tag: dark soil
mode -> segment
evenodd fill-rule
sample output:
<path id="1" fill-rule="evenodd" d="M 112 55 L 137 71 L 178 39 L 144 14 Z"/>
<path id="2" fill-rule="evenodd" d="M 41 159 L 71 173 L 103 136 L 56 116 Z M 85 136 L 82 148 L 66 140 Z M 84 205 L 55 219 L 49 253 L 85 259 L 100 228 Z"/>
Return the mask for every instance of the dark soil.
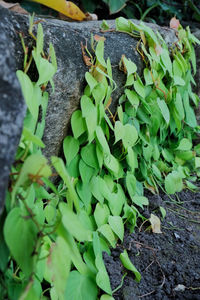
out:
<path id="1" fill-rule="evenodd" d="M 161 223 L 161 234 L 153 233 L 146 229 L 149 225 L 148 222 L 137 228 L 133 234 L 126 232 L 123 245 L 118 245 L 111 253 L 111 257 L 104 253 L 104 259 L 111 282 L 112 290 L 116 289 L 122 282 L 123 275 L 128 272 L 124 279 L 122 287 L 115 292 L 113 296 L 115 300 L 132 300 L 141 299 L 148 300 L 157 299 L 155 300 L 180 299 L 194 300 L 200 299 L 200 211 L 199 207 L 200 199 L 200 193 L 195 193 L 185 190 L 178 194 L 178 199 L 173 195 L 173 199 L 179 202 L 173 203 L 171 199 L 165 194 L 155 195 L 148 194 L 150 205 L 142 214 L 149 219 L 151 213 L 152 213 L 162 218 L 160 213 L 159 206 L 164 207 L 167 213 L 165 218 Z M 126 248 L 132 262 L 141 274 L 142 278 L 140 283 L 136 283 L 134 279 L 134 274 L 124 269 L 120 261 L 119 256 Z"/>

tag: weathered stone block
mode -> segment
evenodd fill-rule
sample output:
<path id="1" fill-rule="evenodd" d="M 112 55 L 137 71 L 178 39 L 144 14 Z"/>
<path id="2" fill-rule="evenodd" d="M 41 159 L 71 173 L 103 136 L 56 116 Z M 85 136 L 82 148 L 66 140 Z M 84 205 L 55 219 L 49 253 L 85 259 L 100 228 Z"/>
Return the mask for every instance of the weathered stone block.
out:
<path id="1" fill-rule="evenodd" d="M 8 179 L 10 171 L 11 164 L 13 163 L 16 150 L 16 148 L 18 145 L 21 133 L 22 126 L 26 108 L 19 84 L 15 74 L 16 68 L 15 54 L 16 52 L 15 46 L 15 42 L 11 35 L 8 31 L 14 33 L 14 27 L 10 23 L 8 15 L 6 10 L 0 8 L 0 98 L 1 96 L 0 103 L 0 215 L 4 204 L 5 193 L 8 183 Z"/>

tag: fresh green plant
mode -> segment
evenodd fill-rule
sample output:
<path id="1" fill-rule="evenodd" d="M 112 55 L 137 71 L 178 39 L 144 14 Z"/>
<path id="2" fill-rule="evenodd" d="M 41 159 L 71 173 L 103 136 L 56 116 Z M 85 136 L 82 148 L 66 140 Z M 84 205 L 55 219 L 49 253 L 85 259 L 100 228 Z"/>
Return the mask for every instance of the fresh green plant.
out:
<path id="1" fill-rule="evenodd" d="M 0 250 L 1 292 L 2 298 L 26 300 L 55 299 L 97 299 L 101 292 L 105 293 L 100 299 L 112 299 L 113 293 L 103 259 L 103 250 L 110 254 L 110 247 L 116 248 L 118 239 L 123 241 L 125 225 L 132 233 L 137 225 L 137 218 L 144 219 L 141 213 L 144 206 L 148 204 L 148 200 L 143 194 L 144 186 L 154 192 L 158 192 L 158 187 L 164 185 L 167 193 L 174 193 L 189 185 L 190 174 L 195 172 L 199 177 L 200 159 L 199 145 L 193 147 L 193 140 L 199 131 L 191 101 L 197 106 L 199 99 L 192 91 L 191 85 L 196 68 L 195 56 L 193 44 L 200 42 L 188 31 L 179 26 L 177 42 L 173 44 L 170 51 L 159 33 L 155 34 L 151 29 L 142 23 L 138 25 L 119 17 L 116 21 L 116 30 L 141 37 L 138 48 L 145 65 L 143 74 L 139 77 L 135 63 L 122 55 L 120 67 L 127 77 L 124 92 L 119 101 L 115 117 L 109 110 L 111 95 L 116 86 L 112 78 L 112 70 L 110 59 L 104 60 L 104 42 L 93 43 L 92 64 L 90 71 L 85 74 L 87 84 L 80 102 L 80 109 L 73 113 L 71 119 L 72 136 L 68 136 L 64 139 L 63 146 L 65 161 L 57 157 L 51 157 L 52 164 L 62 179 L 57 188 L 48 178 L 51 174 L 51 169 L 41 151 L 44 146 L 42 139 L 45 123 L 45 117 L 48 99 L 48 94 L 45 90 L 48 80 L 53 87 L 53 77 L 57 68 L 54 47 L 50 45 L 49 55 L 45 55 L 43 48 L 43 29 L 39 22 L 35 46 L 29 58 L 22 38 L 22 43 L 25 51 L 24 70 L 17 73 L 28 109 L 24 124 L 24 128 L 11 175 L 10 189 L 7 194 L 6 205 L 6 215 L 1 217 L 3 232 L 0 232 L 1 246 Z M 125 268 L 134 273 L 136 281 L 140 281 L 141 275 L 130 260 L 126 250 L 119 256 Z M 33 58 L 38 72 L 38 82 L 32 82 L 27 73 Z M 33 36 L 33 18 L 31 18 L 29 32 Z"/>
<path id="2" fill-rule="evenodd" d="M 58 12 L 62 13 L 72 19 L 81 20 L 88 17 L 76 6 L 81 7 L 85 12 L 96 13 L 99 19 L 109 19 L 121 16 L 129 18 L 138 19 L 142 21 L 150 21 L 161 25 L 166 25 L 166 20 L 168 20 L 175 16 L 181 21 L 192 22 L 190 21 L 199 22 L 200 20 L 200 8 L 198 0 L 183 0 L 179 1 L 159 0 L 103 0 L 75 0 L 66 4 L 65 0 L 54 1 L 44 0 L 23 0 L 19 2 L 22 7 L 31 13 L 34 12 L 40 15 L 51 15 L 55 17 L 59 17 Z"/>
<path id="3" fill-rule="evenodd" d="M 104 0 L 100 1 L 94 0 L 81 0 L 80 3 L 82 4 L 86 11 L 93 12 L 97 12 L 103 19 L 107 19 L 114 14 L 120 16 L 124 16 L 128 18 L 150 21 L 158 24 L 162 24 L 166 25 L 166 20 L 168 20 L 175 16 L 177 16 L 182 22 L 182 20 L 191 22 L 192 17 L 192 21 L 200 22 L 200 9 L 198 0 L 184 0 L 180 1 L 158 0 L 122 0 L 118 1 L 112 0 Z"/>

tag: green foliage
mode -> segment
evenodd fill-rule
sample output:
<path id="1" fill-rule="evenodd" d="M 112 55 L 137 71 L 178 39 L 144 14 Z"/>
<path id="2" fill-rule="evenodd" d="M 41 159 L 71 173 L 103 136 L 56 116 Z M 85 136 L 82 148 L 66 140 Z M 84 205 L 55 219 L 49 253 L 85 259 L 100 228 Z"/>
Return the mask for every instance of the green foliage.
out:
<path id="1" fill-rule="evenodd" d="M 17 207 L 11 210 L 6 219 L 4 227 L 4 234 L 6 243 L 9 248 L 11 253 L 22 270 L 26 276 L 29 276 L 33 270 L 34 257 L 33 250 L 36 243 L 38 230 L 37 230 L 36 226 L 32 220 L 28 218 L 27 211 L 22 208 Z"/>
<path id="2" fill-rule="evenodd" d="M 27 73 L 31 62 L 25 53 L 24 71 L 17 72 L 27 106 L 27 110 L 22 136 L 16 155 L 16 161 L 12 168 L 11 187 L 7 194 L 5 215 L 0 219 L 4 232 L 0 232 L 1 254 L 0 270 L 4 272 L 3 279 L 2 295 L 12 300 L 46 299 L 45 296 L 55 299 L 97 299 L 99 293 L 106 292 L 100 299 L 112 299 L 113 292 L 103 258 L 103 251 L 110 253 L 109 247 L 115 248 L 119 239 L 123 242 L 125 227 L 133 232 L 140 217 L 143 221 L 142 210 L 150 202 L 144 195 L 144 186 L 155 193 L 160 185 L 164 186 L 167 193 L 174 193 L 186 187 L 194 189 L 194 185 L 190 181 L 190 176 L 196 172 L 200 177 L 200 145 L 193 146 L 193 141 L 199 131 L 194 112 L 194 105 L 198 104 L 199 99 L 192 91 L 193 76 L 196 69 L 193 44 L 199 43 L 189 31 L 179 27 L 179 39 L 170 51 L 162 37 L 143 24 L 137 25 L 120 17 L 116 22 L 116 31 L 123 31 L 135 36 L 141 36 L 142 40 L 139 50 L 145 66 L 143 74 L 139 77 L 136 65 L 123 55 L 120 65 L 127 77 L 126 84 L 115 117 L 109 109 L 112 91 L 116 88 L 112 75 L 110 60 L 105 61 L 103 41 L 98 42 L 94 54 L 94 64 L 85 76 L 87 84 L 80 103 L 80 110 L 75 111 L 71 118 L 72 136 L 67 136 L 63 142 L 64 160 L 55 156 L 51 158 L 52 165 L 62 179 L 57 187 L 48 179 L 52 172 L 47 160 L 41 153 L 41 149 L 45 146 L 42 141 L 48 98 L 48 94 L 45 90 L 48 82 L 53 83 L 52 79 L 57 67 L 55 52 L 50 44 L 50 61 L 45 55 L 43 48 L 43 34 L 42 25 L 38 26 L 36 45 L 32 53 L 39 76 L 37 82 L 32 82 Z M 121 262 L 126 269 L 133 273 L 138 283 L 142 277 L 133 264 L 126 250 L 120 256 Z M 167 213 L 160 207 L 163 219 Z"/>
<path id="3" fill-rule="evenodd" d="M 177 16 L 179 20 L 189 21 L 200 21 L 200 15 L 199 0 L 183 0 L 179 1 L 177 0 L 172 2 L 168 0 L 164 1 L 158 0 L 122 0 L 118 1 L 112 0 L 103 0 L 99 1 L 95 0 L 81 0 L 81 2 L 86 11 L 95 12 L 99 15 L 106 19 L 110 18 L 114 14 L 129 18 L 142 20 L 149 21 L 159 24 L 165 24 L 166 26 L 166 21 L 175 16 Z"/>

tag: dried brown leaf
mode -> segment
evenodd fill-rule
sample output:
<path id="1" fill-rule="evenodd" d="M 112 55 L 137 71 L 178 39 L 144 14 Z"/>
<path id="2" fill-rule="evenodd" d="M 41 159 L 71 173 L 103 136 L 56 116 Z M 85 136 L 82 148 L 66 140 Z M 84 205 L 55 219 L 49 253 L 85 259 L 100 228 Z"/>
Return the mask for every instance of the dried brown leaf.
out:
<path id="1" fill-rule="evenodd" d="M 157 215 L 151 214 L 149 221 L 150 221 L 151 225 L 151 226 L 153 233 L 162 233 L 161 230 L 161 222 L 159 218 L 160 217 L 155 216 Z"/>

